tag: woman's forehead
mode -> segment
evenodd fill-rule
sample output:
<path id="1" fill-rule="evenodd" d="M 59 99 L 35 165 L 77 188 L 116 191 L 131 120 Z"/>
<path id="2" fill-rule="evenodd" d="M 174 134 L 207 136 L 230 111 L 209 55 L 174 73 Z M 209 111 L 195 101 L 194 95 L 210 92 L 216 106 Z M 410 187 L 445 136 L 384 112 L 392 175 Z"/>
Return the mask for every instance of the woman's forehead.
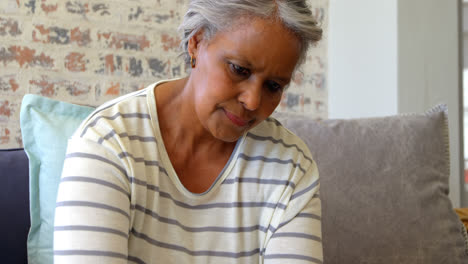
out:
<path id="1" fill-rule="evenodd" d="M 228 30 L 219 31 L 209 42 L 209 46 L 213 49 L 228 56 L 235 57 L 235 59 L 242 60 L 252 66 L 260 67 L 264 67 L 268 64 L 275 63 L 279 63 L 294 67 L 300 55 L 300 47 L 301 43 L 297 37 L 280 22 L 276 20 L 257 18 L 259 19 L 250 19 L 248 24 L 244 19 L 241 23 L 236 23 Z"/>

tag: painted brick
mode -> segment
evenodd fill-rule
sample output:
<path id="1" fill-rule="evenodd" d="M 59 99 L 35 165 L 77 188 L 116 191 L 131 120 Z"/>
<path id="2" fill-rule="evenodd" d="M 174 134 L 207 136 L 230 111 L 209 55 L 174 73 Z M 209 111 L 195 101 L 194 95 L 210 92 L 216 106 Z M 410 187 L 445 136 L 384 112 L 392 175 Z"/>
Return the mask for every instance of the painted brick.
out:
<path id="1" fill-rule="evenodd" d="M 316 112 L 312 105 L 312 101 L 310 97 L 311 96 L 309 96 L 303 92 L 299 91 L 300 92 L 290 91 L 288 90 L 283 94 L 282 99 L 278 108 L 279 111 L 288 112 L 304 113 L 308 113 L 312 111 Z"/>
<path id="2" fill-rule="evenodd" d="M 313 56 L 313 58 L 309 60 L 310 66 L 314 67 L 318 69 L 323 70 L 325 69 L 325 61 L 322 60 L 324 59 L 319 56 Z"/>
<path id="3" fill-rule="evenodd" d="M 122 49 L 127 50 L 143 51 L 150 47 L 150 43 L 144 34 L 142 35 L 125 34 L 117 32 L 97 32 L 98 41 L 106 48 Z"/>
<path id="4" fill-rule="evenodd" d="M 157 3 L 154 3 L 153 8 L 155 9 L 166 10 L 170 10 L 185 11 L 189 2 L 189 0 L 176 0 L 172 1 L 158 0 Z"/>
<path id="5" fill-rule="evenodd" d="M 299 104 L 300 97 L 299 95 L 294 93 L 288 92 L 287 95 L 286 103 L 288 108 L 294 108 L 298 106 Z"/>
<path id="6" fill-rule="evenodd" d="M 41 24 L 35 24 L 32 33 L 32 37 L 33 41 L 46 44 L 57 44 L 64 45 L 68 44 L 73 43 L 79 46 L 84 47 L 88 46 L 91 42 L 90 29 L 82 29 L 77 27 L 70 29 L 62 27 L 58 27 L 54 26 L 50 27 L 47 27 Z"/>
<path id="7" fill-rule="evenodd" d="M 0 117 L 0 148 L 22 146 L 19 125 L 19 108 L 22 96 L 27 92 L 38 94 L 69 102 L 96 106 L 117 96 L 143 88 L 157 80 L 184 76 L 190 68 L 178 56 L 180 39 L 176 30 L 183 17 L 189 0 L 114 0 L 110 1 L 100 0 L 0 0 L 0 62 L 0 97 L 2 113 Z M 290 88 L 283 96 L 279 109 L 284 111 L 303 112 L 315 118 L 326 118 L 327 114 L 327 35 L 311 49 L 301 73 L 294 75 Z M 323 26 L 326 34 L 328 0 L 315 3 L 314 15 Z"/>
<path id="8" fill-rule="evenodd" d="M 46 27 L 43 25 L 35 25 L 35 27 L 32 32 L 32 35 L 33 41 L 37 42 L 57 44 L 66 44 L 70 43 L 70 30 L 65 28 L 54 26 L 50 27 Z"/>
<path id="9" fill-rule="evenodd" d="M 112 81 L 103 85 L 96 86 L 95 95 L 96 102 L 100 105 L 101 104 L 107 101 L 112 98 L 114 98 L 120 95 L 121 91 L 120 90 L 120 82 L 116 82 Z"/>
<path id="10" fill-rule="evenodd" d="M 71 52 L 66 56 L 65 61 L 65 66 L 69 71 L 74 72 L 82 72 L 86 71 L 86 63 L 90 61 L 88 61 L 84 60 L 85 54 L 76 52 Z"/>
<path id="11" fill-rule="evenodd" d="M 176 59 L 172 60 L 171 59 L 165 60 L 158 58 L 147 58 L 146 61 L 147 61 L 149 74 L 144 75 L 151 77 L 163 78 L 169 76 L 172 78 L 182 77 L 183 73 L 187 73 L 187 69 L 184 62 L 180 59 Z"/>
<path id="12" fill-rule="evenodd" d="M 86 14 L 86 17 L 92 21 L 96 21 L 104 19 L 112 23 L 122 23 L 130 25 L 143 25 L 146 27 L 164 27 L 177 28 L 188 3 L 188 1 L 171 1 L 166 0 L 162 1 L 102 1 L 103 3 L 90 2 L 91 11 Z"/>
<path id="13" fill-rule="evenodd" d="M 1 0 L 0 3 L 0 13 L 5 14 L 17 14 L 21 13 L 20 9 L 20 5 L 19 0 Z"/>
<path id="14" fill-rule="evenodd" d="M 82 17 L 84 16 L 89 21 L 104 21 L 110 24 L 143 25 L 146 27 L 167 27 L 176 28 L 180 22 L 181 16 L 181 10 L 185 10 L 187 3 L 176 3 L 176 1 L 170 1 L 166 0 L 157 2 L 155 1 L 80 1 L 81 7 L 87 5 L 87 11 L 83 12 L 79 12 Z M 75 15 L 75 13 L 69 12 L 70 14 Z M 84 11 L 86 8 L 82 8 Z"/>
<path id="15" fill-rule="evenodd" d="M 148 85 L 155 82 L 153 80 L 149 81 L 145 81 L 141 80 L 142 81 L 133 82 L 110 81 L 101 86 L 97 86 L 95 90 L 95 98 L 99 103 L 103 103 L 109 100 L 118 96 L 139 90 L 144 88 Z"/>
<path id="16" fill-rule="evenodd" d="M 8 18 L 0 17 L 0 36 L 10 36 L 15 37 L 22 34 L 22 32 L 19 27 L 18 21 L 11 18 Z"/>
<path id="17" fill-rule="evenodd" d="M 82 30 L 78 27 L 74 27 L 76 28 L 71 29 L 70 34 L 70 41 L 71 43 L 75 43 L 79 46 L 84 47 L 89 46 L 89 45 L 91 42 L 92 41 L 90 35 L 90 29 Z"/>
<path id="18" fill-rule="evenodd" d="M 96 101 L 100 104 L 101 104 L 107 101 L 112 98 L 114 98 L 121 95 L 122 93 L 121 88 L 124 86 L 118 81 L 109 81 L 109 82 L 102 85 L 96 87 L 95 91 L 95 95 Z"/>
<path id="19" fill-rule="evenodd" d="M 140 90 L 145 88 L 149 85 L 155 81 L 153 80 L 149 82 L 140 81 L 142 82 L 133 83 L 129 83 L 123 88 L 125 89 L 124 92 L 126 92 L 126 93 L 135 91 Z"/>
<path id="20" fill-rule="evenodd" d="M 122 6 L 126 5 L 128 1 L 83 1 L 68 1 L 65 8 L 69 15 L 79 20 L 84 19 L 94 23 L 99 24 L 116 25 L 114 27 L 121 24 L 121 12 Z"/>
<path id="21" fill-rule="evenodd" d="M 58 84 L 63 87 L 68 94 L 70 96 L 74 97 L 78 97 L 82 96 L 87 97 L 89 94 L 91 90 L 91 85 L 75 81 L 62 81 Z"/>
<path id="22" fill-rule="evenodd" d="M 13 113 L 14 110 L 12 105 L 11 105 L 9 100 L 4 100 L 0 99 L 0 123 L 4 123 L 6 122 L 12 117 Z"/>
<path id="23" fill-rule="evenodd" d="M 99 57 L 100 64 L 94 72 L 98 74 L 113 76 L 146 78 L 154 77 L 161 78 L 170 78 L 181 77 L 186 71 L 185 63 L 180 59 L 149 58 L 133 56 L 125 56 L 110 54 L 101 54 Z"/>
<path id="24" fill-rule="evenodd" d="M 16 148 L 23 147 L 23 145 L 21 135 L 21 131 L 19 125 L 11 122 L 9 122 L 5 124 L 0 124 L 0 148 Z"/>
<path id="25" fill-rule="evenodd" d="M 322 92 L 325 88 L 326 78 L 325 74 L 321 73 L 316 73 L 318 74 L 312 74 L 311 78 L 309 79 L 309 83 L 314 85 L 314 87 L 318 90 L 322 90 Z"/>
<path id="26" fill-rule="evenodd" d="M 50 30 L 43 25 L 35 25 L 33 30 L 32 33 L 32 38 L 34 42 L 50 43 Z"/>
<path id="27" fill-rule="evenodd" d="M 19 83 L 17 79 L 17 75 L 13 74 L 10 75 L 0 76 L 0 93 L 3 94 L 15 94 L 19 89 L 20 88 Z"/>
<path id="28" fill-rule="evenodd" d="M 109 10 L 109 5 L 106 3 L 97 3 L 92 5 L 92 11 L 95 13 L 99 14 L 101 16 L 110 16 L 111 14 Z"/>
<path id="29" fill-rule="evenodd" d="M 147 77 L 148 73 L 148 65 L 146 64 L 146 60 L 140 57 L 128 56 L 130 57 L 125 56 L 111 54 L 99 55 L 100 64 L 94 73 L 114 76 L 133 77 Z"/>
<path id="30" fill-rule="evenodd" d="M 4 66 L 14 61 L 18 64 L 20 68 L 27 67 L 25 66 L 33 67 L 38 66 L 44 68 L 52 68 L 54 65 L 54 59 L 47 55 L 42 52 L 38 55 L 36 55 L 36 50 L 27 47 L 19 46 L 11 46 L 7 48 L 3 47 L 0 47 L 0 63 L 3 62 Z"/>
<path id="31" fill-rule="evenodd" d="M 60 44 L 68 44 L 70 41 L 70 31 L 64 28 L 54 26 L 49 28 L 50 35 L 49 36 L 49 40 L 51 43 Z"/>
<path id="32" fill-rule="evenodd" d="M 128 22 L 132 23 L 155 24 L 159 26 L 164 25 L 177 25 L 182 17 L 179 11 L 173 10 L 162 11 L 161 9 L 155 8 L 146 8 L 140 6 L 134 7 L 129 9 L 126 17 Z"/>
<path id="33" fill-rule="evenodd" d="M 301 86 L 304 80 L 304 73 L 300 71 L 296 71 L 298 72 L 295 72 L 292 78 L 292 83 L 299 86 L 300 84 Z"/>
<path id="34" fill-rule="evenodd" d="M 171 72 L 172 70 L 172 77 L 174 78 L 178 77 L 182 77 L 182 73 L 185 73 L 185 75 L 188 75 L 187 68 L 184 62 L 183 61 L 180 65 L 176 65 L 172 67 Z"/>
<path id="35" fill-rule="evenodd" d="M 6 145 L 10 143 L 10 140 L 12 136 L 12 134 L 8 128 L 6 127 L 0 127 L 0 145 Z"/>
<path id="36" fill-rule="evenodd" d="M 5 66 L 16 59 L 16 55 L 9 47 L 8 49 L 4 47 L 0 47 L 0 63 L 3 63 L 4 67 Z"/>
<path id="37" fill-rule="evenodd" d="M 0 99 L 0 125 L 2 126 L 6 125 L 6 127 L 11 128 L 10 131 L 12 132 L 16 132 L 17 131 L 13 128 L 15 127 L 15 122 L 17 122 L 17 126 L 19 127 L 19 122 L 16 120 L 19 120 L 19 116 L 21 103 L 21 97 L 16 96 L 8 99 Z"/>
<path id="38" fill-rule="evenodd" d="M 109 86 L 105 88 L 105 95 L 117 96 L 121 94 L 120 91 L 120 84 L 119 82 L 113 83 L 115 82 L 111 82 Z"/>
<path id="39" fill-rule="evenodd" d="M 30 85 L 30 91 L 36 94 L 39 94 L 46 97 L 53 97 L 57 96 L 58 90 L 58 88 L 53 81 L 44 76 L 42 76 L 42 78 L 38 80 L 39 79 L 34 79 L 29 81 Z"/>
<path id="40" fill-rule="evenodd" d="M 39 78 L 34 78 L 29 81 L 30 87 L 30 92 L 42 95 L 42 96 L 54 98 L 70 97 L 79 97 L 87 99 L 91 90 L 92 85 L 84 83 L 78 81 L 66 80 L 59 78 L 48 76 L 43 75 Z"/>
<path id="41" fill-rule="evenodd" d="M 49 3 L 50 1 L 45 0 L 41 0 L 41 4 L 40 6 L 43 12 L 47 15 L 49 15 L 49 14 L 57 11 L 58 7 L 58 3 L 53 4 Z"/>
<path id="42" fill-rule="evenodd" d="M 58 3 L 58 11 L 54 15 L 60 14 L 61 16 L 65 14 L 69 19 L 71 18 L 75 21 L 84 21 L 94 23 L 98 25 L 107 25 L 111 28 L 119 29 L 125 21 L 130 9 L 134 6 L 136 1 L 124 1 L 120 0 L 116 1 L 94 0 L 69 0 L 57 1 Z M 146 3 L 153 3 L 153 1 L 143 1 Z M 150 8 L 154 8 L 153 4 Z"/>
<path id="43" fill-rule="evenodd" d="M 21 148 L 23 147 L 23 143 L 22 138 L 20 126 L 17 126 L 11 125 L 12 128 L 16 127 L 14 135 L 15 142 L 10 145 L 9 148 Z"/>
<path id="44" fill-rule="evenodd" d="M 283 93 L 282 96 L 280 103 L 278 107 L 281 111 L 285 111 L 287 108 L 286 100 L 287 96 L 287 93 Z"/>
<path id="45" fill-rule="evenodd" d="M 142 61 L 142 60 L 131 57 L 133 58 L 130 58 L 128 71 L 131 76 L 136 77 L 141 76 L 143 72 Z"/>
<path id="46" fill-rule="evenodd" d="M 31 12 L 33 15 L 36 11 L 36 0 L 28 0 L 24 1 L 24 8 L 25 6 L 28 10 L 30 14 Z"/>
<path id="47" fill-rule="evenodd" d="M 163 33 L 161 36 L 161 42 L 163 50 L 167 52 L 168 51 L 179 51 L 179 45 L 181 41 L 181 40 L 178 36 L 170 35 L 166 33 Z"/>
<path id="48" fill-rule="evenodd" d="M 66 4 L 66 9 L 68 13 L 75 14 L 83 15 L 86 14 L 90 11 L 89 7 L 89 3 L 83 3 L 80 1 L 67 1 Z"/>
<path id="49" fill-rule="evenodd" d="M 152 76 L 157 77 L 161 76 L 161 75 L 165 74 L 166 70 L 167 67 L 168 69 L 168 63 L 158 58 L 149 58 L 147 60 L 151 73 Z"/>
<path id="50" fill-rule="evenodd" d="M 127 15 L 129 21 L 136 20 L 137 20 L 142 16 L 144 12 L 142 7 L 138 6 L 139 7 L 131 8 L 130 7 L 130 11 L 128 15 L 128 17 Z"/>
<path id="51" fill-rule="evenodd" d="M 100 74 L 112 75 L 116 74 L 117 75 L 122 75 L 123 71 L 122 64 L 122 56 L 110 54 L 106 54 L 108 55 L 101 55 L 99 59 L 100 59 L 101 63 L 98 70 L 94 72 Z"/>
<path id="52" fill-rule="evenodd" d="M 325 110 L 326 112 L 326 106 L 324 102 L 322 101 L 315 101 L 314 104 L 315 110 L 320 113 L 324 112 Z"/>

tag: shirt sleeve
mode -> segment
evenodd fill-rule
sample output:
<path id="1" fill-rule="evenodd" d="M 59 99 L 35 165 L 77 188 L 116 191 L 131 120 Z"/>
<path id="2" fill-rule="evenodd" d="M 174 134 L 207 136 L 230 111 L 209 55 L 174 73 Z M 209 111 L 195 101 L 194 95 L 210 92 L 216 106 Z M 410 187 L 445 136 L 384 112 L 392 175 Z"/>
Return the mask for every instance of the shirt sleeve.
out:
<path id="1" fill-rule="evenodd" d="M 130 223 L 130 184 L 126 174 L 126 169 L 115 152 L 99 144 L 89 140 L 76 137 L 69 141 L 56 203 L 54 229 L 54 264 L 68 263 L 128 263 L 128 243 Z"/>
<path id="2" fill-rule="evenodd" d="M 323 255 L 321 225 L 321 203 L 319 195 L 319 182 L 318 171 L 315 163 L 312 163 L 301 179 L 297 184 L 295 189 L 289 197 L 289 202 L 280 219 L 281 219 L 266 246 L 263 259 L 265 264 L 288 263 L 288 264 L 311 263 L 323 263 Z"/>

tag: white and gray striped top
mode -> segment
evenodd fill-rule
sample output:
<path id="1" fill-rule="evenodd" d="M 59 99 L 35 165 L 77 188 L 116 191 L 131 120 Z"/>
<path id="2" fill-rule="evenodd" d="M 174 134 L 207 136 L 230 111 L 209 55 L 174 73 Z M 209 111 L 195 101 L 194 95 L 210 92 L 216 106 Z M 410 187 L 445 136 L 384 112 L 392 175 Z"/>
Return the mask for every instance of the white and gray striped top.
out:
<path id="1" fill-rule="evenodd" d="M 230 263 L 322 263 L 321 220 L 321 205 L 319 197 L 319 182 L 317 168 L 306 145 L 276 120 L 269 118 L 241 137 L 227 164 L 210 189 L 202 194 L 190 193 L 180 182 L 169 160 L 158 126 L 153 84 L 144 90 L 138 91 L 109 102 L 100 107 L 84 121 L 69 142 L 57 199 L 54 232 L 54 260 L 56 264 L 65 263 Z"/>

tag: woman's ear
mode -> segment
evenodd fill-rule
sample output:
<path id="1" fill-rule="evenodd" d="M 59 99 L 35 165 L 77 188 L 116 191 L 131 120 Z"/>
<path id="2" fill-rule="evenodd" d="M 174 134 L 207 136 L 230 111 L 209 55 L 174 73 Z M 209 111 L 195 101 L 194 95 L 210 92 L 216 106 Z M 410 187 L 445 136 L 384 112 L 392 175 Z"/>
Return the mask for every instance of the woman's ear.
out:
<path id="1" fill-rule="evenodd" d="M 203 30 L 200 30 L 196 33 L 189 39 L 188 44 L 188 51 L 191 57 L 192 56 L 197 57 L 197 54 L 203 41 L 204 35 L 204 34 Z"/>

